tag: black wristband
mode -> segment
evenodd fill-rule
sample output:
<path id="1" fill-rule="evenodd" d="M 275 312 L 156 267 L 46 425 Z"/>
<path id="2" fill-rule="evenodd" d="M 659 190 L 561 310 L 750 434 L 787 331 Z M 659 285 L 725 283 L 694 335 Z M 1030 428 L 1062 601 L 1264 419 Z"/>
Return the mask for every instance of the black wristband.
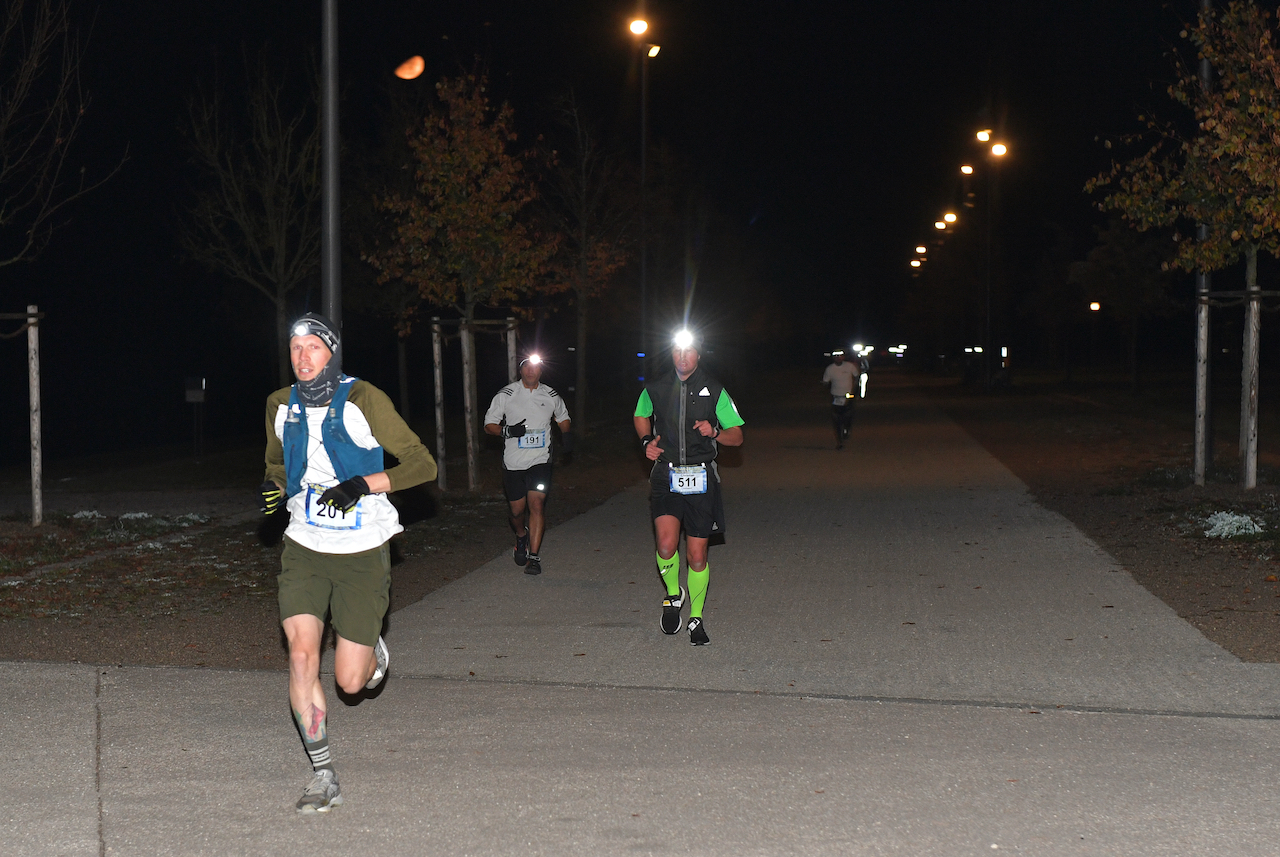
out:
<path id="1" fill-rule="evenodd" d="M 654 436 L 651 434 L 644 436 L 641 440 L 642 449 L 647 448 L 648 444 L 654 440 Z"/>
<path id="2" fill-rule="evenodd" d="M 716 429 L 715 435 L 712 436 L 712 439 L 715 439 L 719 437 L 721 433 L 721 429 L 717 426 Z"/>

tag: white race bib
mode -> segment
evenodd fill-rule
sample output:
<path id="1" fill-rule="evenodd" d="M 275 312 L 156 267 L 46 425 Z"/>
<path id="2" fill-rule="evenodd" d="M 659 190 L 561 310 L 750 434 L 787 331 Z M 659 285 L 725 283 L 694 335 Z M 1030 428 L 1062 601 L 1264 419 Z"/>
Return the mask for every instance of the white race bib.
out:
<path id="1" fill-rule="evenodd" d="M 671 492 L 679 494 L 705 494 L 707 490 L 707 467 L 704 463 L 695 465 L 673 466 L 669 467 L 670 488 Z"/>
<path id="2" fill-rule="evenodd" d="M 308 486 L 306 497 L 306 523 L 312 526 L 336 530 L 357 530 L 361 528 L 362 511 L 360 502 L 348 512 L 344 512 L 339 508 L 323 505 L 319 501 L 326 489 L 321 486 Z"/>
<path id="3" fill-rule="evenodd" d="M 547 447 L 547 429 L 539 429 L 537 430 L 527 430 L 525 434 L 517 438 L 517 447 L 521 449 L 542 449 Z"/>

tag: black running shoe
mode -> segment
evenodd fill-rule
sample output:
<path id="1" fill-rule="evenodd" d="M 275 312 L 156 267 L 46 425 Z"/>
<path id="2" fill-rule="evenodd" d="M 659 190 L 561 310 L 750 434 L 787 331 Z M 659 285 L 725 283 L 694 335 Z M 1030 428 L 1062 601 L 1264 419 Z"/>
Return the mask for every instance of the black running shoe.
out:
<path id="1" fill-rule="evenodd" d="M 703 621 L 700 617 L 691 617 L 688 624 L 691 645 L 696 646 L 704 646 L 709 644 L 709 638 L 705 629 Z"/>
<path id="2" fill-rule="evenodd" d="M 664 634 L 673 635 L 679 632 L 682 626 L 682 620 L 681 611 L 687 594 L 683 585 L 677 595 L 666 595 L 663 600 L 663 612 L 661 620 L 661 629 Z"/>
<path id="3" fill-rule="evenodd" d="M 527 555 L 527 565 L 525 565 L 525 574 L 532 575 L 536 575 L 541 573 L 540 556 L 531 553 Z"/>
<path id="4" fill-rule="evenodd" d="M 516 545 L 513 552 L 513 558 L 516 565 L 524 567 L 529 559 L 528 548 L 529 538 L 527 532 L 525 536 L 517 537 Z"/>

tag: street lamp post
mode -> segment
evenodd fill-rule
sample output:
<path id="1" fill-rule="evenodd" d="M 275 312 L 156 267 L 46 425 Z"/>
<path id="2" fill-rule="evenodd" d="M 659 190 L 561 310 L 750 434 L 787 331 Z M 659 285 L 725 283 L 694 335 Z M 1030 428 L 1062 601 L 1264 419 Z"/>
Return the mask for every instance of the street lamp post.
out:
<path id="1" fill-rule="evenodd" d="M 984 385 L 989 388 L 992 384 L 990 355 L 993 350 L 991 301 L 993 257 L 992 250 L 992 233 L 993 211 L 995 204 L 995 187 L 994 178 L 997 164 L 1009 151 L 1005 144 L 997 142 L 990 145 L 990 156 L 986 172 L 985 239 L 985 329 L 983 339 L 984 350 L 983 359 Z M 983 143 L 990 143 L 992 131 L 988 129 L 977 131 L 976 138 Z"/>
<path id="2" fill-rule="evenodd" d="M 341 330 L 341 260 L 339 230 L 339 162 L 337 75 L 337 0 L 323 0 L 322 65 L 323 88 L 322 97 L 322 226 L 321 271 L 322 303 L 325 313 L 337 328 Z"/>
<path id="3" fill-rule="evenodd" d="M 637 355 L 640 360 L 640 380 L 644 380 L 648 351 L 647 342 L 647 183 L 648 79 L 648 60 L 658 54 L 660 46 L 640 41 L 639 46 L 641 52 L 640 133 L 640 240 L 639 244 L 640 280 L 639 346 Z M 645 19 L 637 19 L 630 22 L 629 29 L 635 36 L 640 37 L 649 30 Z"/>

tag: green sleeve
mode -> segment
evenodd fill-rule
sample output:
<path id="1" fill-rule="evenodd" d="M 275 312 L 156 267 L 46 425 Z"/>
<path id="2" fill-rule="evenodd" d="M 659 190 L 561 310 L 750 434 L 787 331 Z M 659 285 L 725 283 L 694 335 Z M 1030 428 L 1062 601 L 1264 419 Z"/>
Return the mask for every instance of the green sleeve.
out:
<path id="1" fill-rule="evenodd" d="M 357 382 L 357 387 L 352 390 L 350 401 L 358 407 L 365 416 L 375 437 L 384 450 L 394 456 L 400 462 L 386 471 L 391 483 L 391 491 L 401 490 L 434 480 L 437 475 L 437 465 L 430 453 L 400 416 L 387 395 L 376 387 L 366 382 Z"/>
<path id="2" fill-rule="evenodd" d="M 653 416 L 653 405 L 646 388 L 641 393 L 636 406 L 635 412 L 633 416 L 646 418 Z"/>
<path id="3" fill-rule="evenodd" d="M 716 416 L 722 430 L 744 425 L 744 421 L 741 417 L 735 404 L 726 391 L 722 389 L 716 407 Z"/>
<path id="4" fill-rule="evenodd" d="M 282 443 L 275 430 L 275 420 L 281 404 L 287 406 L 290 391 L 287 387 L 274 393 L 267 399 L 265 427 L 266 431 L 265 481 L 272 481 L 281 486 L 286 486 L 286 475 Z"/>

